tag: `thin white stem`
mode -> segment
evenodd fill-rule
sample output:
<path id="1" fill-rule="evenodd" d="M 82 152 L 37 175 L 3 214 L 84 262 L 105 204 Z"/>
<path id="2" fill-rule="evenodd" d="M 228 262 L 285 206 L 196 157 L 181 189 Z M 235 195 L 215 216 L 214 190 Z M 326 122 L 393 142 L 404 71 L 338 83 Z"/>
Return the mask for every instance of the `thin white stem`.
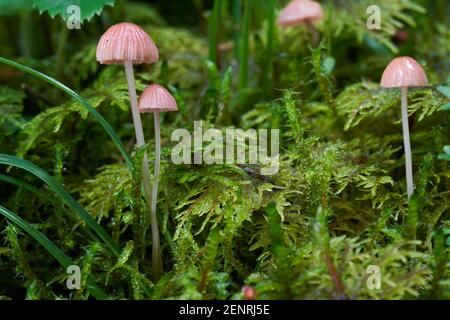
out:
<path id="1" fill-rule="evenodd" d="M 161 155 L 160 148 L 161 150 L 160 133 L 160 121 L 159 112 L 154 112 L 154 119 L 155 141 L 155 154 L 154 175 L 154 179 L 152 193 L 151 211 L 152 225 L 157 223 L 156 219 L 157 215 L 156 209 L 158 192 L 159 181 L 160 169 L 160 159 Z M 158 248 L 153 247 L 153 255 L 160 255 L 159 251 L 155 252 L 155 248 L 159 250 L 159 245 Z M 160 264 L 157 269 L 158 271 L 162 270 L 162 266 Z"/>
<path id="2" fill-rule="evenodd" d="M 402 113 L 402 117 L 403 137 L 404 141 L 405 163 L 406 171 L 407 191 L 408 199 L 410 199 L 413 194 L 414 185 L 413 184 L 412 156 L 411 150 L 410 139 L 409 127 L 408 116 L 408 87 L 401 87 Z"/>
<path id="3" fill-rule="evenodd" d="M 151 204 L 152 198 L 151 194 L 150 175 L 147 155 L 145 152 L 142 162 L 142 177 L 145 193 L 147 204 L 151 213 L 152 243 L 152 262 L 154 274 L 156 275 L 160 273 L 161 259 L 160 253 L 159 233 L 156 218 L 152 216 Z M 135 131 L 137 146 L 141 147 L 145 145 L 145 141 L 143 131 L 141 117 L 139 111 L 135 85 L 135 81 L 132 62 L 124 62 L 125 71 L 128 85 L 128 88 L 131 105 L 133 120 Z"/>
<path id="4" fill-rule="evenodd" d="M 127 81 L 128 83 L 128 88 L 131 105 L 133 120 L 135 131 L 136 138 L 138 147 L 141 147 L 145 145 L 145 141 L 143 132 L 142 123 L 138 107 L 137 94 L 136 95 L 135 81 L 132 62 L 128 61 L 124 63 Z"/>

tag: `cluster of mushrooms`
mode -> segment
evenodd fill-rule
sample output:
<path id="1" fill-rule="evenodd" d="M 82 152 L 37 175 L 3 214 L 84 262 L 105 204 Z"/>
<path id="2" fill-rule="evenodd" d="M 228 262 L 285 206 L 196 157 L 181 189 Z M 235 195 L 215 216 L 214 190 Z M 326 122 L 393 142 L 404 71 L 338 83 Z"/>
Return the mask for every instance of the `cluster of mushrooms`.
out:
<path id="1" fill-rule="evenodd" d="M 408 117 L 408 87 L 422 87 L 428 85 L 428 79 L 422 67 L 417 61 L 410 57 L 398 57 L 391 62 L 385 70 L 382 76 L 381 83 L 381 87 L 386 88 L 401 88 L 401 99 L 402 121 L 404 145 L 407 188 L 407 193 L 408 199 L 412 197 L 414 188 L 413 181 L 412 161 Z M 318 45 L 319 35 L 314 25 L 315 22 L 322 21 L 325 15 L 321 4 L 311 0 L 292 0 L 281 11 L 278 18 L 278 25 L 281 27 L 304 26 L 312 33 L 312 41 L 314 46 Z"/>
<path id="2" fill-rule="evenodd" d="M 149 35 L 140 27 L 132 23 L 125 22 L 114 25 L 107 30 L 99 41 L 96 54 L 97 60 L 102 64 L 123 64 L 125 68 L 137 145 L 139 147 L 145 146 L 145 142 L 140 113 L 153 113 L 155 134 L 155 158 L 153 187 L 151 187 L 147 154 L 143 156 L 142 165 L 142 179 L 147 201 L 150 207 L 152 235 L 152 265 L 154 276 L 159 277 L 162 272 L 162 264 L 156 208 L 160 167 L 160 126 L 159 113 L 167 111 L 178 111 L 177 104 L 173 96 L 162 85 L 154 84 L 147 87 L 141 95 L 138 102 L 133 69 L 133 64 L 154 63 L 158 61 L 159 57 L 158 49 Z M 393 60 L 388 66 L 382 75 L 381 86 L 385 88 L 401 88 L 402 98 L 402 120 L 406 167 L 407 193 L 409 199 L 413 194 L 413 183 L 412 160 L 409 133 L 407 102 L 408 87 L 428 86 L 427 77 L 420 64 L 410 57 L 400 57 Z M 281 27 L 288 27 L 305 25 L 312 34 L 313 45 L 317 45 L 320 36 L 312 23 L 324 19 L 324 13 L 320 4 L 310 0 L 292 0 L 280 13 L 277 24 Z"/>
<path id="3" fill-rule="evenodd" d="M 142 163 L 142 177 L 147 203 L 150 207 L 152 235 L 152 267 L 154 276 L 158 278 L 162 273 L 162 264 L 156 208 L 158 191 L 158 185 L 160 170 L 160 151 L 161 147 L 160 132 L 160 112 L 173 111 L 178 110 L 176 101 L 169 91 L 159 84 L 153 84 L 147 87 L 141 95 L 138 102 L 136 91 L 133 64 L 147 63 L 152 64 L 157 62 L 159 58 L 159 52 L 151 37 L 140 27 L 132 23 L 126 22 L 114 25 L 107 30 L 99 40 L 96 53 L 97 60 L 102 64 L 123 64 L 125 69 L 137 144 L 138 147 L 144 147 L 145 141 L 140 113 L 153 113 L 155 134 L 155 158 L 153 187 L 150 186 L 150 177 L 147 154 L 144 155 Z"/>

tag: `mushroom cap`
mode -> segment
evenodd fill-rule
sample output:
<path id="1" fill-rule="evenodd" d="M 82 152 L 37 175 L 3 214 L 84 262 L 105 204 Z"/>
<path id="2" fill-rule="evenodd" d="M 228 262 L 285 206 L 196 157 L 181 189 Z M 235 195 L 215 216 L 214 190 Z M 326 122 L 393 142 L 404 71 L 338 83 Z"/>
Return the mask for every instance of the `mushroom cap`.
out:
<path id="1" fill-rule="evenodd" d="M 159 53 L 155 44 L 149 35 L 140 27 L 132 23 L 124 22 L 112 26 L 103 34 L 98 43 L 96 54 L 97 60 L 102 64 L 121 64 L 125 62 L 132 62 L 133 64 L 148 63 L 154 63 L 158 61 L 159 57 Z"/>
<path id="2" fill-rule="evenodd" d="M 174 98 L 169 91 L 162 86 L 157 84 L 152 84 L 146 88 L 139 98 L 139 111 L 142 113 L 155 112 L 174 111 L 178 111 L 177 103 Z"/>
<path id="3" fill-rule="evenodd" d="M 426 75 L 421 65 L 417 61 L 410 57 L 398 57 L 391 62 L 386 68 L 382 76 L 381 83 L 381 87 L 388 88 L 409 87 L 413 87 L 428 86 L 428 80 Z"/>
<path id="4" fill-rule="evenodd" d="M 254 287 L 247 285 L 246 285 L 242 287 L 242 292 L 245 300 L 255 300 L 257 296 L 257 293 Z"/>
<path id="5" fill-rule="evenodd" d="M 282 27 L 295 26 L 303 24 L 307 22 L 311 22 L 324 19 L 324 12 L 322 8 L 321 4 L 311 0 L 292 0 L 286 7 L 282 9 L 278 17 L 278 25 Z"/>

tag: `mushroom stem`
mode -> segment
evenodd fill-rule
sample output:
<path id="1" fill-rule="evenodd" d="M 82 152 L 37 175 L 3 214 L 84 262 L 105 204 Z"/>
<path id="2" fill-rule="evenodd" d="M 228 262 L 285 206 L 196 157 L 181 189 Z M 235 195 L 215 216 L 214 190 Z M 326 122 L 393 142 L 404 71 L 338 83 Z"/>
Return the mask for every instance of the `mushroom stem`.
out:
<path id="1" fill-rule="evenodd" d="M 158 191 L 159 180 L 160 170 L 161 145 L 160 138 L 160 119 L 159 112 L 154 112 L 154 118 L 155 140 L 155 155 L 154 174 L 154 178 L 151 201 L 151 214 L 152 232 L 158 233 L 157 224 L 157 219 L 156 210 Z M 160 257 L 159 244 L 159 238 L 154 238 L 155 244 L 152 249 L 152 254 L 154 258 Z M 161 259 L 157 259 L 159 265 L 154 265 L 155 274 L 160 277 L 162 270 Z"/>
<path id="2" fill-rule="evenodd" d="M 159 269 L 161 265 L 159 251 L 159 235 L 157 222 L 151 207 L 152 198 L 148 160 L 147 154 L 145 152 L 142 162 L 142 176 L 146 199 L 147 204 L 149 207 L 151 214 L 152 242 L 152 262 L 154 273 L 155 275 L 159 274 Z M 140 113 L 138 108 L 138 104 L 135 85 L 135 81 L 132 62 L 127 60 L 124 64 L 125 69 L 132 112 L 137 144 L 138 148 L 145 145 L 145 141 L 143 131 Z"/>
<path id="3" fill-rule="evenodd" d="M 125 68 L 126 76 L 128 84 L 128 88 L 131 105 L 133 120 L 135 131 L 137 143 L 138 147 L 142 147 L 145 143 L 141 119 L 139 111 L 135 85 L 135 81 L 132 63 L 131 61 L 126 61 L 124 64 Z"/>
<path id="4" fill-rule="evenodd" d="M 311 34 L 311 41 L 314 48 L 318 47 L 318 46 L 320 42 L 320 35 L 319 33 L 316 29 L 311 21 L 307 20 L 306 22 L 306 26 L 308 30 Z"/>
<path id="5" fill-rule="evenodd" d="M 408 117 L 408 87 L 402 87 L 401 90 L 402 95 L 401 99 L 402 103 L 402 122 L 403 132 L 405 159 L 406 175 L 407 187 L 407 191 L 408 199 L 410 199 L 413 194 L 413 177 L 412 162 L 412 158 L 410 140 L 409 126 Z"/>

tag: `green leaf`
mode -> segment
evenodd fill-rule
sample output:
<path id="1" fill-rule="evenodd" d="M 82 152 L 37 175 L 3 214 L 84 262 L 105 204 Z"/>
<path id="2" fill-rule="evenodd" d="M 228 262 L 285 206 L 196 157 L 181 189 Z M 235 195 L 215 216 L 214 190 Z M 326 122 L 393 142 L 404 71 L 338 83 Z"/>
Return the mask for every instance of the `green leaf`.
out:
<path id="1" fill-rule="evenodd" d="M 74 265 L 74 262 L 67 256 L 49 239 L 43 234 L 27 222 L 20 217 L 15 213 L 10 211 L 2 206 L 0 206 L 0 214 L 13 223 L 25 231 L 47 250 L 62 266 L 66 268 L 71 265 Z M 91 294 L 98 299 L 108 299 L 106 293 L 100 288 L 96 284 L 91 277 L 87 279 L 88 289 Z"/>
<path id="2" fill-rule="evenodd" d="M 450 161 L 450 145 L 448 145 L 444 147 L 444 152 L 446 153 L 442 154 L 441 154 L 437 157 L 441 160 Z"/>
<path id="3" fill-rule="evenodd" d="M 57 195 L 61 197 L 68 206 L 73 209 L 78 216 L 85 221 L 88 226 L 100 237 L 116 256 L 120 256 L 121 252 L 120 247 L 114 242 L 108 234 L 89 214 L 64 188 L 62 185 L 41 168 L 23 159 L 18 158 L 14 156 L 4 154 L 0 154 L 0 164 L 8 165 L 20 168 L 33 174 L 47 184 Z"/>
<path id="4" fill-rule="evenodd" d="M 450 229 L 448 228 L 444 228 L 443 231 L 443 233 L 446 238 L 446 246 L 450 246 Z"/>
<path id="5" fill-rule="evenodd" d="M 53 18 L 58 15 L 65 19 L 72 14 L 70 10 L 68 12 L 68 8 L 73 5 L 76 5 L 80 7 L 80 21 L 89 20 L 96 14 L 100 14 L 104 6 L 107 5 L 113 6 L 116 0 L 33 0 L 33 5 L 41 12 L 47 12 Z"/>
<path id="6" fill-rule="evenodd" d="M 220 15 L 220 11 L 222 7 L 222 0 L 215 0 L 211 17 L 209 31 L 209 60 L 210 60 L 214 63 L 216 63 L 217 59 L 217 52 L 218 38 L 220 23 L 221 22 Z"/>
<path id="7" fill-rule="evenodd" d="M 323 61 L 323 66 L 324 70 L 327 74 L 331 74 L 335 67 L 336 62 L 334 58 L 332 57 L 326 57 Z"/>
<path id="8" fill-rule="evenodd" d="M 450 86 L 444 86 L 442 85 L 437 87 L 437 90 L 448 98 L 450 98 Z"/>

